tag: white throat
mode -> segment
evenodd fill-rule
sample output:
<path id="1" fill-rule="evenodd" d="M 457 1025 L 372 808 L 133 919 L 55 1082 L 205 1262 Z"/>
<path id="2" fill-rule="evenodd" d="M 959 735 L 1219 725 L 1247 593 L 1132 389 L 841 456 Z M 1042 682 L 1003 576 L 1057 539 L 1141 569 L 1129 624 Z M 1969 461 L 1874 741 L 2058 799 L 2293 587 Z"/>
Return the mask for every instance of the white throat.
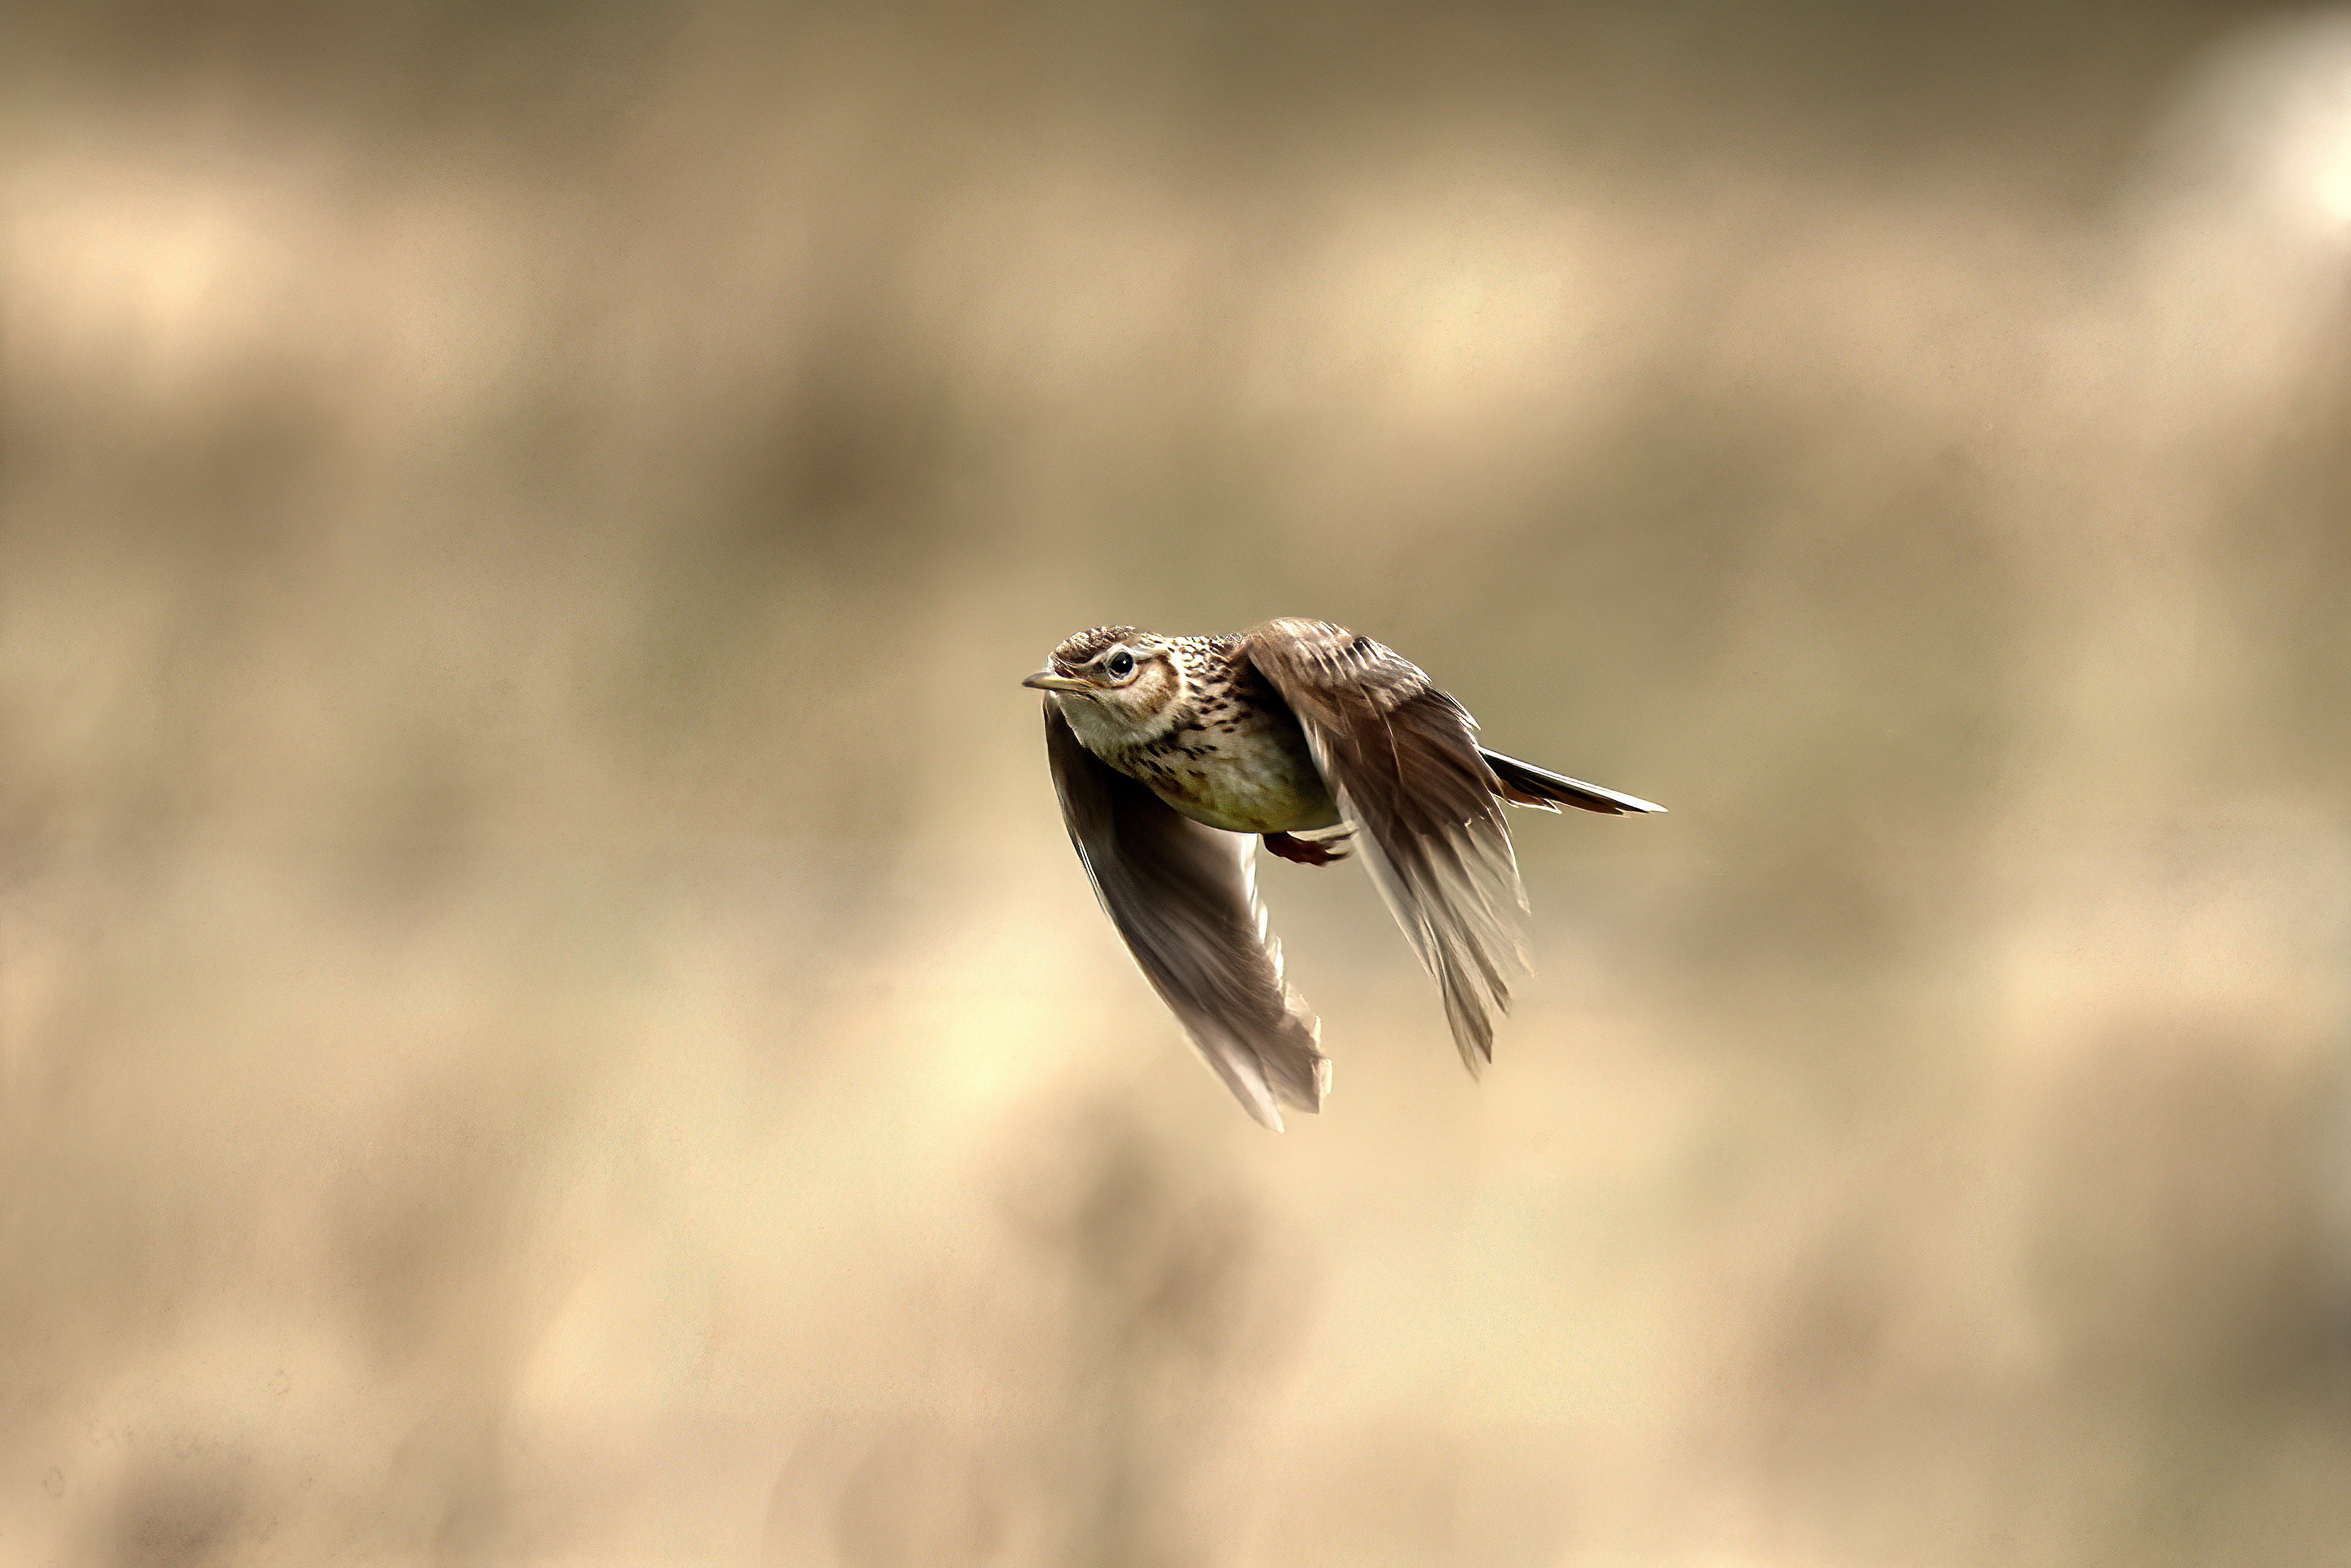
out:
<path id="1" fill-rule="evenodd" d="M 1179 667 L 1174 671 L 1174 692 L 1163 694 L 1155 706 L 1138 711 L 1135 699 L 1147 703 L 1153 700 L 1132 685 L 1093 695 L 1067 692 L 1054 694 L 1061 712 L 1080 741 L 1096 755 L 1110 758 L 1128 753 L 1168 732 L 1185 706 L 1185 678 Z"/>

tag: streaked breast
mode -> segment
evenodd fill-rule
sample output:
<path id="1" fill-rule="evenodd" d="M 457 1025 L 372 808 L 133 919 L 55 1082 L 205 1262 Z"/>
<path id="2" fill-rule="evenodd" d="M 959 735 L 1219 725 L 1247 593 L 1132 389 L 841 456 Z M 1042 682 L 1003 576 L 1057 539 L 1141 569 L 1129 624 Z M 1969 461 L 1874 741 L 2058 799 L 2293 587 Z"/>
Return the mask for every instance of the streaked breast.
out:
<path id="1" fill-rule="evenodd" d="M 1193 819 L 1223 830 L 1254 834 L 1315 830 L 1339 823 L 1337 805 L 1294 725 L 1196 731 L 1176 735 L 1131 760 L 1128 769 L 1167 803 Z"/>

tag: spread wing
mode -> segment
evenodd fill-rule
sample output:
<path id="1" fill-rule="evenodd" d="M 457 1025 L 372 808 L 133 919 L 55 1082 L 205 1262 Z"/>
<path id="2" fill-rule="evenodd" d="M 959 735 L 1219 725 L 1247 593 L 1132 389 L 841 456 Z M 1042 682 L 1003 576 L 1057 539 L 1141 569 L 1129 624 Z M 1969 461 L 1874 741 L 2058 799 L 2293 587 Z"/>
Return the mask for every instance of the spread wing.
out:
<path id="1" fill-rule="evenodd" d="M 1329 1065 L 1317 1048 L 1320 1024 L 1283 980 L 1279 945 L 1271 939 L 1254 883 L 1255 839 L 1217 831 L 1182 816 L 1141 784 L 1102 763 L 1079 741 L 1050 695 L 1044 705 L 1049 758 L 1068 830 L 1098 897 L 1146 977 L 1186 1029 L 1198 1051 L 1258 1121 L 1278 1131 L 1282 1125 L 1280 1104 L 1317 1112 L 1329 1082 Z"/>
<path id="2" fill-rule="evenodd" d="M 1343 813 L 1356 824 L 1375 883 L 1441 989 L 1449 1023 L 1464 1061 L 1474 1074 L 1490 1056 L 1494 1018 L 1508 1009 L 1510 978 L 1525 971 L 1524 929 L 1527 907 L 1492 771 L 1477 744 L 1470 715 L 1416 667 L 1382 644 L 1325 622 L 1284 619 L 1248 633 L 1247 655 L 1293 709 Z"/>

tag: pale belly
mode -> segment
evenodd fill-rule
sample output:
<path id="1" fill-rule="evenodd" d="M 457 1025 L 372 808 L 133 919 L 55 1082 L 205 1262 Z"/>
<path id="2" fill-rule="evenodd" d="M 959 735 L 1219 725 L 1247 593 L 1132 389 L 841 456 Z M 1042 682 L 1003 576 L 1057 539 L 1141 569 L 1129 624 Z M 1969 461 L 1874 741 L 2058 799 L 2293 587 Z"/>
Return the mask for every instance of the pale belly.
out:
<path id="1" fill-rule="evenodd" d="M 1336 826 L 1342 821 L 1336 803 L 1300 736 L 1260 731 L 1244 736 L 1220 735 L 1186 748 L 1128 759 L 1123 768 L 1149 787 L 1162 800 L 1192 819 L 1226 831 L 1255 834 L 1303 831 Z"/>

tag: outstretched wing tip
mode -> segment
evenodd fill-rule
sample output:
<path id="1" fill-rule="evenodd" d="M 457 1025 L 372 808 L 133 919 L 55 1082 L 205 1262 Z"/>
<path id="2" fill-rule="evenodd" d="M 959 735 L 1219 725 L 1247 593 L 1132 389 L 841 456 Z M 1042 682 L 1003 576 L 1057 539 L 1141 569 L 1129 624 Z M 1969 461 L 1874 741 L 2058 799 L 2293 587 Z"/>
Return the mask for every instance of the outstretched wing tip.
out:
<path id="1" fill-rule="evenodd" d="M 1257 1124 L 1270 1131 L 1279 1134 L 1286 1132 L 1286 1126 L 1280 1106 L 1270 1094 L 1264 1093 L 1261 1088 L 1256 1095 L 1235 1092 L 1244 1110 Z"/>

